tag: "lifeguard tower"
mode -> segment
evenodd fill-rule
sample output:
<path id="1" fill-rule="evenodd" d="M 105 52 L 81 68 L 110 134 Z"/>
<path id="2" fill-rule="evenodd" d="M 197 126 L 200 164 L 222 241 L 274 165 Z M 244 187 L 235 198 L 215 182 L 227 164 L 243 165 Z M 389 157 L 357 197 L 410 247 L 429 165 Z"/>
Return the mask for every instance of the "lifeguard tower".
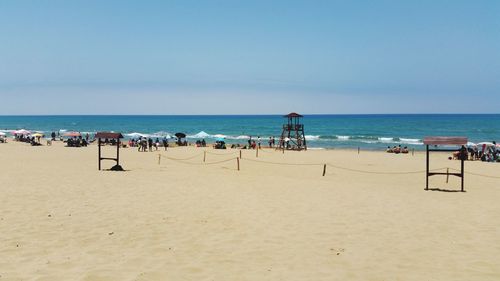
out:
<path id="1" fill-rule="evenodd" d="M 283 125 L 283 130 L 280 138 L 279 147 L 280 149 L 297 150 L 307 150 L 307 148 L 304 130 L 304 126 L 301 122 L 302 115 L 297 113 L 293 112 L 283 117 L 287 119 L 287 123 Z"/>

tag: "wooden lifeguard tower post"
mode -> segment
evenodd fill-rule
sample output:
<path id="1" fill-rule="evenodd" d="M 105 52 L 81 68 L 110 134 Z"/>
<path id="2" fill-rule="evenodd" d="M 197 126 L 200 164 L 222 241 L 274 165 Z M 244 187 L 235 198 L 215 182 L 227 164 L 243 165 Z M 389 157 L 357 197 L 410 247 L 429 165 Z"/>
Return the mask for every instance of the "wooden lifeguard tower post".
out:
<path id="1" fill-rule="evenodd" d="M 301 149 L 307 150 L 307 147 L 304 130 L 304 126 L 300 120 L 303 116 L 297 113 L 293 112 L 283 117 L 287 119 L 287 123 L 283 125 L 283 128 L 279 143 L 280 149 L 303 150 Z"/>
<path id="2" fill-rule="evenodd" d="M 98 169 L 101 170 L 101 161 L 104 160 L 111 160 L 116 161 L 116 165 L 115 165 L 109 170 L 114 171 L 124 171 L 124 170 L 119 164 L 119 152 L 121 144 L 119 140 L 123 138 L 123 135 L 120 133 L 108 132 L 98 132 L 95 136 L 98 142 Z M 106 140 L 110 141 L 111 140 L 115 140 L 117 148 L 116 152 L 116 156 L 115 158 L 109 157 L 102 157 L 101 148 L 103 144 L 103 139 Z"/>

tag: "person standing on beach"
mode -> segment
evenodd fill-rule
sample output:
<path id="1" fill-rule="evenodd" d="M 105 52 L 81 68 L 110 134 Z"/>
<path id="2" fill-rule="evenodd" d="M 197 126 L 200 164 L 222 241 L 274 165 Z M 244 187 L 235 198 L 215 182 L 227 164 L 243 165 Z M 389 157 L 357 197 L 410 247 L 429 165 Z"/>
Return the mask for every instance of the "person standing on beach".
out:
<path id="1" fill-rule="evenodd" d="M 271 145 L 273 144 L 272 141 L 272 137 L 269 137 L 269 142 L 268 140 L 269 145 L 269 149 L 270 148 L 274 147 Z"/>
<path id="2" fill-rule="evenodd" d="M 164 150 L 167 151 L 168 143 L 168 139 L 165 137 L 164 136 L 163 141 Z"/>
<path id="3" fill-rule="evenodd" d="M 258 148 L 261 149 L 261 140 L 260 136 L 258 136 L 257 141 Z"/>
<path id="4" fill-rule="evenodd" d="M 149 151 L 152 152 L 153 142 L 152 138 L 148 138 L 148 143 Z"/>
<path id="5" fill-rule="evenodd" d="M 155 145 L 155 149 L 157 152 L 160 144 L 159 139 L 159 138 L 156 138 Z"/>

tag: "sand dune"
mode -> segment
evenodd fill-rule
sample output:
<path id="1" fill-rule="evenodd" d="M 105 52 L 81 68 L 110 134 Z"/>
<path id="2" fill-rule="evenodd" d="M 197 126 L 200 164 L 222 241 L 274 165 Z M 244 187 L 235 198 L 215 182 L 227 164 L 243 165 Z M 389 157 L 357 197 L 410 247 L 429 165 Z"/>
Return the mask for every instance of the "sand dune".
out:
<path id="1" fill-rule="evenodd" d="M 203 149 L 191 148 L 174 148 L 166 152 L 140 153 L 133 149 L 122 149 L 122 163 L 127 172 L 97 171 L 96 147 L 80 148 L 66 148 L 57 143 L 51 147 L 33 147 L 18 143 L 0 144 L 0 280 L 500 280 L 500 179 L 466 175 L 466 193 L 424 191 L 425 178 L 423 173 L 393 174 L 362 173 L 333 167 L 375 172 L 412 172 L 425 170 L 424 154 L 408 155 L 395 155 L 378 152 L 333 151 L 279 152 L 264 149 L 256 159 L 255 151 L 242 151 L 241 170 L 236 170 L 237 151 L 215 151 L 207 148 L 207 164 L 230 159 L 220 164 L 202 165 Z M 470 172 L 498 176 L 500 165 L 468 161 L 465 168 Z M 447 185 L 444 177 L 431 178 L 431 186 L 444 189 L 458 189 L 460 179 L 452 177 Z M 433 168 L 460 167 L 458 162 L 447 160 L 447 154 L 434 154 Z M 298 166 L 264 163 L 307 163 L 319 165 Z M 329 163 L 326 176 L 322 177 L 323 163 Z M 183 162 L 170 160 L 196 156 Z M 164 156 L 158 166 L 158 153 Z"/>

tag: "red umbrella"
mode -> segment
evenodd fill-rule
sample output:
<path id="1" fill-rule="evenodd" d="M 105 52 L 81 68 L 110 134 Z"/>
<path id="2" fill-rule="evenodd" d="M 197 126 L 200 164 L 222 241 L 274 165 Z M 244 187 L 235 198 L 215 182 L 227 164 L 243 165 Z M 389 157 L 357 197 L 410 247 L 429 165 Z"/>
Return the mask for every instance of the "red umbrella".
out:
<path id="1" fill-rule="evenodd" d="M 78 132 L 67 132 L 63 134 L 63 136 L 68 137 L 78 137 L 82 135 Z"/>

